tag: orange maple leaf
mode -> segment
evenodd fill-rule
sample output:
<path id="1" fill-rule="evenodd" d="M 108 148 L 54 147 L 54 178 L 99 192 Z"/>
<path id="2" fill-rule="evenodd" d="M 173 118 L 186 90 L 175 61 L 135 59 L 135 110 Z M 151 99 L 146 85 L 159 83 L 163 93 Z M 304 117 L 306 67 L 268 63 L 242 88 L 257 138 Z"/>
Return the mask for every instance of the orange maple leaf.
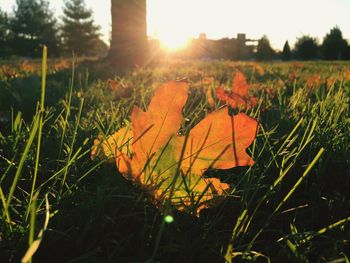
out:
<path id="1" fill-rule="evenodd" d="M 123 83 L 120 81 L 116 82 L 118 81 L 112 79 L 108 79 L 107 81 L 108 87 L 111 92 L 115 92 L 116 94 L 119 98 L 123 98 L 130 97 L 132 92 L 132 88 L 128 85 Z"/>
<path id="2" fill-rule="evenodd" d="M 172 81 L 157 89 L 146 112 L 134 106 L 131 116 L 131 124 L 123 128 L 105 140 L 98 139 L 102 146 L 102 155 L 108 158 L 114 158 L 118 169 L 124 177 L 131 180 L 150 192 L 154 201 L 159 207 L 168 202 L 180 210 L 190 211 L 197 215 L 201 209 L 212 205 L 217 196 L 223 196 L 230 186 L 216 178 L 204 178 L 203 174 L 208 168 L 221 169 L 228 169 L 238 166 L 252 165 L 255 161 L 246 153 L 246 149 L 255 138 L 258 126 L 257 121 L 242 113 L 233 117 L 229 115 L 227 107 L 211 113 L 194 127 L 186 136 L 177 136 L 182 123 L 182 111 L 188 96 L 188 83 Z M 92 152 L 93 158 L 97 153 L 96 148 L 97 142 Z"/>
<path id="3" fill-rule="evenodd" d="M 343 74 L 345 80 L 348 81 L 350 80 L 350 70 L 346 70 Z"/>
<path id="4" fill-rule="evenodd" d="M 220 87 L 216 89 L 216 95 L 219 100 L 231 106 L 232 108 L 237 109 L 237 108 L 244 109 L 249 109 L 255 107 L 258 103 L 258 99 L 249 95 L 248 90 L 249 92 L 250 85 L 247 84 L 245 76 L 239 71 L 237 71 L 234 76 L 233 79 L 232 92 L 229 92 L 225 91 L 223 87 Z"/>
<path id="5" fill-rule="evenodd" d="M 294 71 L 291 71 L 289 74 L 288 79 L 289 77 L 289 80 L 293 82 L 296 78 L 296 75 Z"/>
<path id="6" fill-rule="evenodd" d="M 264 69 L 261 65 L 255 62 L 251 62 L 253 63 L 247 64 L 249 65 L 261 76 L 263 76 L 265 74 L 265 70 Z"/>
<path id="7" fill-rule="evenodd" d="M 323 81 L 320 74 L 315 74 L 308 76 L 306 79 L 306 86 L 310 88 L 315 87 L 317 87 L 322 84 Z"/>

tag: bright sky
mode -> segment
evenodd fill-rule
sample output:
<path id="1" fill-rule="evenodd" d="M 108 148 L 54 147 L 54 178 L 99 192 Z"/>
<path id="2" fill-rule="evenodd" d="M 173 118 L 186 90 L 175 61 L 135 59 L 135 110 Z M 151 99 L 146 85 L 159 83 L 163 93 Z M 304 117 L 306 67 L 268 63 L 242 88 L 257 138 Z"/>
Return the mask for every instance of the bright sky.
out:
<path id="1" fill-rule="evenodd" d="M 287 39 L 292 45 L 298 37 L 306 33 L 321 40 L 331 28 L 338 25 L 342 31 L 345 38 L 350 39 L 350 0 L 147 0 L 148 16 L 148 35 L 163 39 L 172 39 L 179 42 L 183 41 L 190 37 L 196 37 L 202 32 L 207 33 L 207 37 L 215 39 L 226 37 L 235 37 L 237 33 L 246 33 L 248 38 L 260 38 L 264 33 L 268 36 L 274 48 L 281 49 Z M 109 43 L 110 27 L 110 0 L 86 0 L 86 5 L 94 11 L 95 20 L 100 26 L 105 41 Z M 59 18 L 62 13 L 63 0 L 49 0 L 51 6 Z M 16 0 L 0 0 L 2 9 L 10 12 Z"/>

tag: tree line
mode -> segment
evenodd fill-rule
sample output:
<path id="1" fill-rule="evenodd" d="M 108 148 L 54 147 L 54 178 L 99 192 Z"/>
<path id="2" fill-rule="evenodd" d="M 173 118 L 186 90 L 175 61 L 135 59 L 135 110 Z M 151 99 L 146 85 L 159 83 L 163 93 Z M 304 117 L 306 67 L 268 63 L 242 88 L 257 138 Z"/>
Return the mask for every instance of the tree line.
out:
<path id="1" fill-rule="evenodd" d="M 284 45 L 282 51 L 276 51 L 272 48 L 269 40 L 266 35 L 259 39 L 258 42 L 255 53 L 250 54 L 250 58 L 254 58 L 261 61 L 267 60 L 280 59 L 286 61 L 293 59 L 302 60 L 350 60 L 350 46 L 347 40 L 343 38 L 342 32 L 339 27 L 336 26 L 330 30 L 323 39 L 322 43 L 319 43 L 317 39 L 308 35 L 304 35 L 298 38 L 292 50 L 287 39 Z"/>
<path id="2" fill-rule="evenodd" d="M 50 56 L 57 56 L 71 55 L 73 49 L 76 54 L 80 55 L 93 56 L 108 50 L 107 45 L 100 39 L 99 26 L 95 25 L 94 21 L 92 17 L 93 13 L 86 6 L 84 0 L 64 0 L 63 15 L 60 22 L 55 17 L 49 6 L 49 2 L 45 0 L 17 0 L 12 13 L 6 13 L 0 9 L 0 57 L 4 58 L 14 56 L 31 57 L 33 58 L 41 56 L 41 49 L 42 45 L 48 46 Z"/>
<path id="3" fill-rule="evenodd" d="M 267 36 L 265 35 L 258 40 L 245 39 L 245 34 L 238 34 L 236 38 L 224 38 L 216 40 L 208 39 L 199 37 L 190 41 L 186 48 L 171 53 L 172 57 L 183 59 L 214 59 L 237 60 L 249 60 L 253 59 L 261 61 L 276 60 L 282 60 L 286 61 L 294 59 L 299 60 L 350 60 L 350 47 L 347 41 L 343 38 L 341 30 L 336 26 L 330 30 L 323 39 L 323 43 L 319 44 L 317 39 L 307 35 L 302 36 L 298 38 L 292 50 L 288 41 L 286 41 L 282 51 L 277 51 L 273 49 Z M 161 43 L 157 40 L 150 41 L 150 51 L 154 54 L 158 54 L 158 58 L 165 58 L 170 56 L 166 52 L 161 50 Z M 255 43 L 254 45 L 246 45 L 246 42 Z M 244 36 L 242 40 L 242 35 Z"/>
<path id="4" fill-rule="evenodd" d="M 292 50 L 287 40 L 285 43 L 282 52 L 275 52 L 271 47 L 267 37 L 265 36 L 261 39 L 259 41 L 257 49 L 257 59 L 262 60 L 266 60 L 274 58 L 279 58 L 283 60 L 297 59 L 302 60 L 314 60 L 318 59 L 329 60 L 350 60 L 350 46 L 347 40 L 343 38 L 342 32 L 339 27 L 335 26 L 326 35 L 323 39 L 322 43 L 319 43 L 317 39 L 308 35 L 304 35 L 298 38 Z"/>

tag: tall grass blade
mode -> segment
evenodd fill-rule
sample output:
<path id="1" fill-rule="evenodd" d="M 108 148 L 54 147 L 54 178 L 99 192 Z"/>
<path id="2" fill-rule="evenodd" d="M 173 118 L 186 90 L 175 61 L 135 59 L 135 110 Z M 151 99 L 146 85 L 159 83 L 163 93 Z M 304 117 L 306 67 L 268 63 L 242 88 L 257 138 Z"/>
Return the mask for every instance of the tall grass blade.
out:
<path id="1" fill-rule="evenodd" d="M 18 183 L 18 181 L 22 172 L 24 164 L 26 160 L 31 147 L 38 130 L 40 121 L 39 114 L 38 114 L 34 117 L 32 129 L 31 127 L 29 138 L 27 142 L 23 153 L 19 163 L 12 183 L 7 198 L 6 206 L 4 207 L 3 214 L 3 218 L 7 214 L 16 188 Z M 7 222 L 10 223 L 10 221 Z"/>
<path id="2" fill-rule="evenodd" d="M 43 228 L 40 230 L 36 240 L 34 240 L 34 234 L 31 234 L 31 238 L 32 242 L 30 242 L 29 247 L 21 261 L 22 263 L 26 263 L 31 262 L 31 259 L 38 249 L 42 241 L 45 232 L 48 226 L 50 217 L 49 204 L 48 198 L 46 194 L 45 197 L 45 201 L 46 207 L 45 220 Z M 31 217 L 33 216 L 35 220 L 36 214 L 36 209 L 35 205 L 32 205 L 31 213 Z M 36 204 L 36 198 L 34 198 L 33 204 Z M 34 228 L 34 224 L 33 226 L 31 221 L 31 229 Z M 35 197 L 37 196 L 36 194 Z"/>
<path id="3" fill-rule="evenodd" d="M 26 218 L 28 217 L 29 211 L 33 197 L 35 189 L 38 173 L 39 164 L 40 158 L 40 154 L 42 137 L 43 121 L 45 110 L 45 97 L 46 85 L 47 63 L 47 48 L 45 45 L 43 48 L 42 66 L 42 70 L 41 91 L 41 99 L 40 103 L 39 122 L 38 135 L 37 148 L 34 172 L 32 185 L 29 202 L 27 209 Z"/>

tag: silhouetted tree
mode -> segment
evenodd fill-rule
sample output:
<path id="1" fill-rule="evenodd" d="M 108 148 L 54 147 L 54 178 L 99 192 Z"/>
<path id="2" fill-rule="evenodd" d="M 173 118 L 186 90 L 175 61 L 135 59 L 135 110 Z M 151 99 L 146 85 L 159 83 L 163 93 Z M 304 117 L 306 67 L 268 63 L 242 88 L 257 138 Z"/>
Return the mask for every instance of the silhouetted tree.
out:
<path id="1" fill-rule="evenodd" d="M 64 3 L 64 7 L 63 11 L 64 15 L 62 19 L 63 24 L 61 27 L 61 32 L 64 50 L 67 52 L 71 52 L 73 50 L 76 54 L 83 55 L 94 55 L 94 46 L 98 40 L 100 34 L 98 33 L 99 27 L 94 24 L 93 17 L 92 19 L 93 14 L 92 10 L 87 9 L 84 0 L 66 0 Z"/>
<path id="2" fill-rule="evenodd" d="M 350 60 L 350 45 L 348 45 L 346 51 L 344 55 L 344 59 L 349 60 Z"/>
<path id="3" fill-rule="evenodd" d="M 308 60 L 317 58 L 318 52 L 318 45 L 316 39 L 306 35 L 297 39 L 297 41 L 295 45 L 295 51 L 298 58 L 304 60 Z"/>
<path id="4" fill-rule="evenodd" d="M 291 50 L 289 45 L 288 40 L 287 40 L 284 45 L 282 53 L 282 59 L 283 61 L 287 61 L 291 59 Z"/>
<path id="5" fill-rule="evenodd" d="M 270 42 L 267 36 L 264 35 L 258 42 L 257 50 L 256 54 L 256 58 L 259 60 L 271 60 L 273 57 L 275 53 L 273 49 L 271 47 Z"/>
<path id="6" fill-rule="evenodd" d="M 9 29 L 9 23 L 8 19 L 7 14 L 0 9 L 0 57 L 5 57 L 10 55 L 10 51 L 9 36 L 10 38 Z"/>
<path id="7" fill-rule="evenodd" d="M 92 41 L 92 47 L 91 54 L 97 56 L 104 57 L 108 54 L 109 48 L 109 46 L 100 38 L 98 38 Z"/>
<path id="8" fill-rule="evenodd" d="M 347 51 L 348 46 L 347 42 L 343 38 L 341 30 L 337 27 L 333 27 L 330 31 L 325 37 L 323 41 L 322 48 L 322 54 L 325 59 L 330 60 L 335 60 L 344 59 Z"/>
<path id="9" fill-rule="evenodd" d="M 146 20 L 146 0 L 111 0 L 112 30 L 112 34 L 110 47 L 109 58 L 113 63 L 120 68 L 125 68 L 136 64 L 141 65 L 145 65 L 148 55 L 147 25 Z"/>
<path id="10" fill-rule="evenodd" d="M 18 55 L 25 56 L 37 57 L 41 55 L 41 46 L 44 45 L 48 46 L 51 55 L 58 55 L 59 51 L 59 43 L 57 35 L 57 22 L 49 8 L 49 2 L 42 0 L 16 0 L 16 5 L 13 17 L 10 22 L 11 30 L 13 34 L 13 47 Z"/>

